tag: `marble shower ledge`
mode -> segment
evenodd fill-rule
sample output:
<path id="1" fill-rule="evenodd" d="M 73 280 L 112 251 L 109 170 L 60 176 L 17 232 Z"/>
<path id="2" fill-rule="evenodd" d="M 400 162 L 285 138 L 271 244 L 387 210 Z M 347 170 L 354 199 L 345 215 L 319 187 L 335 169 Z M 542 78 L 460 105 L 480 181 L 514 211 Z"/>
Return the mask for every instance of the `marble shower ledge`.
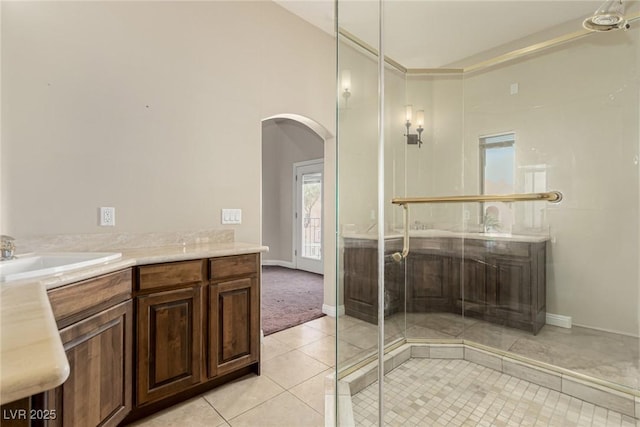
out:
<path id="1" fill-rule="evenodd" d="M 409 235 L 410 239 L 431 238 L 461 238 L 475 240 L 507 241 L 532 243 L 539 242 L 544 242 L 550 240 L 550 236 L 546 235 L 525 235 L 517 234 L 495 233 L 465 232 L 457 232 L 444 230 L 431 229 L 427 230 L 410 230 Z M 369 233 L 345 233 L 341 236 L 345 239 L 378 240 L 378 235 Z M 398 239 L 402 239 L 403 235 L 402 231 L 385 233 L 385 240 Z"/>
<path id="2" fill-rule="evenodd" d="M 0 284 L 0 403 L 8 403 L 56 387 L 64 382 L 69 374 L 69 367 L 47 295 L 47 290 L 138 265 L 150 264 L 263 252 L 268 251 L 268 247 L 255 244 L 236 242 L 217 243 L 185 244 L 129 249 L 112 248 L 122 252 L 122 258 L 99 265 L 32 279 Z"/>

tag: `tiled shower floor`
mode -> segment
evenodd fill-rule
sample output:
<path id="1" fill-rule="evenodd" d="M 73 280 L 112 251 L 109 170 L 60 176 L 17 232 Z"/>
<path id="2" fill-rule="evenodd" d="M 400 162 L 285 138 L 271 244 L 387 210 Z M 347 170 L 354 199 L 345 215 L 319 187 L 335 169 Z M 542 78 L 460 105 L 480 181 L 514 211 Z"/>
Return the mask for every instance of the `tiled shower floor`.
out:
<path id="1" fill-rule="evenodd" d="M 640 388 L 640 342 L 638 338 L 576 326 L 568 329 L 547 325 L 535 336 L 531 333 L 449 313 L 407 313 L 406 317 L 399 312 L 385 319 L 385 340 L 390 343 L 397 338 L 464 339 L 499 350 L 506 351 L 538 361 L 634 389 Z M 348 316 L 339 317 L 338 350 L 338 359 L 342 367 L 359 360 L 377 349 L 377 326 Z M 341 332 L 342 326 L 349 327 Z"/>
<path id="2" fill-rule="evenodd" d="M 498 426 L 516 427 L 525 426 L 555 426 L 560 427 L 583 426 L 608 426 L 639 427 L 640 423 L 633 418 L 583 401 L 564 394 L 465 360 L 413 358 L 385 375 L 385 426 Z M 374 383 L 353 396 L 352 400 L 355 426 L 377 426 L 377 407 L 378 384 Z"/>

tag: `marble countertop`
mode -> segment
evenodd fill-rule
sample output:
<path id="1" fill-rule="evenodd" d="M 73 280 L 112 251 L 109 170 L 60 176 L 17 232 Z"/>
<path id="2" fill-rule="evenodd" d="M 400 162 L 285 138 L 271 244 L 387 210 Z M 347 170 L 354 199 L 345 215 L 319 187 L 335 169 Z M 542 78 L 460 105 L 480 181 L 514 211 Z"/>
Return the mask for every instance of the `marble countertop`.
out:
<path id="1" fill-rule="evenodd" d="M 122 258 L 98 265 L 40 278 L 46 289 L 50 289 L 98 276 L 125 268 L 134 266 L 197 259 L 235 255 L 268 251 L 268 247 L 255 244 L 236 242 L 229 243 L 207 243 L 184 245 L 170 245 L 157 247 L 115 250 L 122 253 Z"/>
<path id="2" fill-rule="evenodd" d="M 46 292 L 45 286 L 40 282 L 19 283 L 11 283 L 0 285 L 0 341 L 1 345 L 0 356 L 0 404 L 6 403 L 59 386 L 67 379 L 70 369 Z"/>
<path id="3" fill-rule="evenodd" d="M 0 284 L 0 404 L 8 403 L 58 386 L 64 382 L 69 374 L 69 366 L 47 295 L 47 290 L 94 277 L 133 266 L 214 257 L 245 254 L 268 251 L 268 247 L 255 244 L 233 242 L 231 243 L 209 243 L 186 245 L 172 245 L 156 247 L 119 250 L 113 250 L 122 253 L 122 257 L 116 260 L 93 266 L 33 279 L 10 282 Z"/>
<path id="4" fill-rule="evenodd" d="M 517 242 L 544 242 L 550 240 L 550 235 L 530 235 L 503 233 L 460 232 L 434 229 L 428 229 L 426 230 L 410 230 L 409 235 L 410 238 L 433 238 L 437 237 L 458 238 L 481 240 L 510 241 Z M 343 233 L 343 238 L 370 240 L 377 240 L 377 234 L 365 233 Z M 385 233 L 385 239 L 390 239 L 403 238 L 403 231 L 394 231 Z"/>

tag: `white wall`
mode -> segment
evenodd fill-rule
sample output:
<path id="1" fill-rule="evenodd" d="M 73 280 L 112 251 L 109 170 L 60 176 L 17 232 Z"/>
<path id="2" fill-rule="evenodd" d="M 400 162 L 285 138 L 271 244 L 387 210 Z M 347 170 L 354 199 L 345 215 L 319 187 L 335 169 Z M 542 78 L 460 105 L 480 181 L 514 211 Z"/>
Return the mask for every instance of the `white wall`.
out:
<path id="1" fill-rule="evenodd" d="M 314 119 L 328 129 L 335 129 L 335 39 L 270 2 L 2 2 L 2 205 L 0 215 L 2 233 L 16 236 L 97 232 L 135 232 L 219 228 L 221 208 L 243 208 L 243 224 L 235 227 L 237 240 L 260 242 L 261 119 L 280 113 L 297 113 Z M 116 206 L 116 228 L 97 227 L 98 206 Z"/>
<path id="2" fill-rule="evenodd" d="M 262 154 L 263 158 L 262 167 L 262 189 L 263 211 L 262 244 L 269 246 L 269 252 L 263 255 L 263 260 L 289 263 L 293 262 L 292 238 L 294 221 L 293 216 L 293 163 L 323 158 L 324 152 L 323 139 L 306 126 L 292 120 L 274 120 L 264 121 L 262 132 Z"/>

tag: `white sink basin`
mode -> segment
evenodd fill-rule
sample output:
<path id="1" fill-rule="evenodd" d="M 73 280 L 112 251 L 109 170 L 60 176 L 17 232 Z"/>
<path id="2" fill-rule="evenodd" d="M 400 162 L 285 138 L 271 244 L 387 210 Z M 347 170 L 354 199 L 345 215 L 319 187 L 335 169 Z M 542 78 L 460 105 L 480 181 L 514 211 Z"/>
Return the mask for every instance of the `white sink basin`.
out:
<path id="1" fill-rule="evenodd" d="M 37 277 L 52 274 L 65 272 L 80 268 L 96 265 L 121 258 L 122 253 L 100 252 L 82 252 L 80 253 L 39 253 L 27 254 L 19 256 L 15 259 L 11 260 L 0 261 L 0 282 L 6 282 Z"/>

